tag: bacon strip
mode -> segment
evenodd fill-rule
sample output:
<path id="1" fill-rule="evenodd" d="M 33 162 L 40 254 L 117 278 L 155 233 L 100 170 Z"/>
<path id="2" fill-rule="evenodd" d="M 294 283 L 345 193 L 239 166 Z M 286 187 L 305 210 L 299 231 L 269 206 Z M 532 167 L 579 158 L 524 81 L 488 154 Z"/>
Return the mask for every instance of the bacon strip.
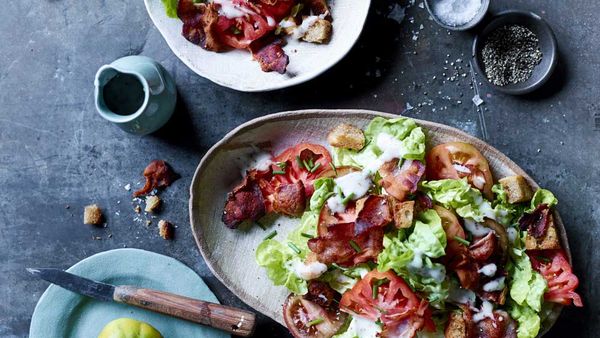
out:
<path id="1" fill-rule="evenodd" d="M 388 194 L 394 197 L 400 201 L 404 201 L 409 194 L 416 192 L 418 183 L 422 177 L 425 171 L 425 166 L 422 162 L 413 160 L 405 160 L 402 166 L 398 167 L 398 159 L 396 159 L 385 163 L 380 167 L 379 172 L 381 174 L 382 178 L 381 184 Z"/>
<path id="2" fill-rule="evenodd" d="M 283 43 L 283 40 L 277 39 L 271 41 L 263 39 L 259 39 L 251 44 L 249 48 L 254 59 L 260 64 L 261 68 L 264 72 L 270 72 L 275 71 L 281 74 L 284 74 L 289 63 L 289 58 L 285 53 L 282 47 Z"/>
<path id="3" fill-rule="evenodd" d="M 252 175 L 247 175 L 241 183 L 233 189 L 233 191 L 228 194 L 222 217 L 222 220 L 228 228 L 235 229 L 241 223 L 246 220 L 257 220 L 266 214 L 266 208 L 263 195 L 259 186 L 259 185 Z"/>
<path id="4" fill-rule="evenodd" d="M 182 31 L 182 35 L 189 41 L 200 46 L 204 49 L 211 51 L 224 51 L 225 47 L 218 38 L 217 29 L 217 24 L 219 16 L 216 6 L 212 3 L 195 3 L 194 0 L 179 0 L 178 4 L 177 13 L 183 24 Z"/>
<path id="5" fill-rule="evenodd" d="M 134 197 L 146 195 L 153 191 L 155 189 L 164 188 L 168 186 L 173 182 L 179 177 L 164 160 L 154 160 L 148 164 L 143 173 L 146 181 L 144 187 L 139 190 L 134 192 Z"/>
<path id="6" fill-rule="evenodd" d="M 293 217 L 297 217 L 301 216 L 305 209 L 306 204 L 304 184 L 300 181 L 289 184 L 282 184 L 277 187 L 273 195 L 272 208 L 274 212 Z"/>
<path id="7" fill-rule="evenodd" d="M 549 225 L 549 214 L 550 210 L 547 204 L 540 204 L 532 213 L 528 214 L 524 214 L 519 221 L 519 225 L 522 231 L 527 230 L 530 235 L 536 238 L 542 237 L 546 232 Z"/>

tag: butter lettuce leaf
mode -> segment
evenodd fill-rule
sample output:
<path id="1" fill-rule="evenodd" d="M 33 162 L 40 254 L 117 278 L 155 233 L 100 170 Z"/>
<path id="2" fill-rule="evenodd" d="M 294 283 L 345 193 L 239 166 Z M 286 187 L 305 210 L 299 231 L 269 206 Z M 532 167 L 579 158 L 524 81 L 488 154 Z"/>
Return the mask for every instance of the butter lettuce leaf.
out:
<path id="1" fill-rule="evenodd" d="M 171 18 L 178 18 L 177 11 L 178 4 L 178 0 L 162 0 L 163 5 L 164 5 L 167 16 Z"/>
<path id="2" fill-rule="evenodd" d="M 387 119 L 380 117 L 375 117 L 369 124 L 364 131 L 366 142 L 366 146 L 359 151 L 334 147 L 333 152 L 334 164 L 338 166 L 355 166 L 363 168 L 374 161 L 381 155 L 382 151 L 376 144 L 376 138 L 381 133 L 387 134 L 402 142 L 402 153 L 398 156 L 406 159 L 423 160 L 425 155 L 425 135 L 422 129 L 411 118 L 400 117 L 392 119 Z"/>
<path id="3" fill-rule="evenodd" d="M 547 204 L 551 208 L 558 204 L 558 200 L 556 198 L 553 193 L 548 190 L 544 189 L 538 189 L 535 193 L 530 203 L 530 205 L 526 212 L 531 213 L 536 209 L 538 205 L 543 204 Z"/>
<path id="4" fill-rule="evenodd" d="M 307 294 L 307 282 L 296 275 L 290 268 L 290 263 L 293 259 L 297 259 L 297 255 L 287 246 L 274 239 L 269 239 L 262 242 L 258 247 L 256 253 L 256 260 L 258 264 L 266 270 L 267 275 L 275 285 L 283 285 L 288 288 L 291 292 L 298 294 Z"/>
<path id="5" fill-rule="evenodd" d="M 509 312 L 512 318 L 516 320 L 518 324 L 517 333 L 517 338 L 536 338 L 540 330 L 541 319 L 537 312 L 530 308 L 529 306 L 516 304 L 514 301 L 509 301 Z"/>
<path id="6" fill-rule="evenodd" d="M 320 280 L 328 283 L 330 286 L 332 288 L 341 294 L 352 288 L 359 280 L 371 270 L 366 264 L 361 264 L 354 267 L 349 268 L 345 268 L 339 269 L 340 268 L 331 269 L 324 273 L 319 279 Z"/>
<path id="7" fill-rule="evenodd" d="M 543 301 L 543 297 L 547 284 L 544 278 L 540 274 L 533 270 L 528 256 L 524 252 L 519 256 L 513 255 L 512 260 L 515 262 L 508 267 L 509 275 L 509 287 L 510 297 L 519 305 L 526 305 L 537 312 L 541 311 Z"/>

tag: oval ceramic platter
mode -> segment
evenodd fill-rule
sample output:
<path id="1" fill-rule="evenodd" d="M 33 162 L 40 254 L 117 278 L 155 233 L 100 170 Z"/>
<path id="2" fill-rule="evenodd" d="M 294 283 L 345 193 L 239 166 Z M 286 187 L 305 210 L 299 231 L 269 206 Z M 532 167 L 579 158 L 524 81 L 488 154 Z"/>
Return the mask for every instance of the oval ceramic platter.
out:
<path id="1" fill-rule="evenodd" d="M 289 292 L 283 287 L 274 287 L 262 268 L 257 265 L 254 258 L 257 246 L 272 229 L 277 229 L 278 238 L 285 238 L 299 221 L 282 217 L 275 219 L 266 232 L 257 226 L 242 227 L 235 230 L 228 229 L 221 221 L 222 212 L 227 193 L 242 180 L 240 165 L 235 165 L 262 145 L 270 143 L 274 155 L 286 148 L 301 142 L 309 142 L 321 144 L 331 149 L 325 140 L 328 131 L 342 122 L 351 123 L 363 129 L 376 115 L 388 118 L 398 117 L 398 115 L 364 110 L 304 110 L 269 115 L 252 120 L 236 128 L 210 149 L 201 161 L 197 169 L 190 188 L 190 215 L 192 230 L 199 248 L 208 265 L 218 279 L 247 304 L 284 325 L 282 314 L 282 305 Z M 415 119 L 415 121 L 427 131 L 428 148 L 441 143 L 453 141 L 464 141 L 477 147 L 488 160 L 495 179 L 517 174 L 525 177 L 534 188 L 539 187 L 520 167 L 499 151 L 482 141 L 459 130 L 445 125 Z M 562 244 L 570 259 L 570 253 L 565 231 L 558 213 L 555 213 L 557 226 L 561 234 Z M 556 307 L 544 326 L 545 330 L 550 328 L 560 313 L 561 307 Z"/>
<path id="2" fill-rule="evenodd" d="M 281 74 L 274 72 L 266 73 L 261 70 L 259 64 L 252 60 L 250 53 L 244 50 L 236 50 L 220 53 L 211 52 L 189 42 L 181 35 L 182 25 L 181 19 L 167 17 L 161 0 L 145 0 L 146 8 L 152 20 L 175 55 L 197 74 L 210 80 L 220 85 L 241 91 L 251 92 L 275 90 L 299 84 L 314 78 L 334 65 L 348 53 L 360 35 L 366 19 L 371 0 L 329 0 L 333 22 L 333 34 L 328 44 L 320 45 L 297 41 L 288 37 L 284 50 L 289 57 L 289 63 L 286 74 Z"/>
<path id="3" fill-rule="evenodd" d="M 47 338 L 54 337 L 69 338 L 96 337 L 108 322 L 121 317 L 127 317 L 147 322 L 156 328 L 165 338 L 178 337 L 192 337 L 225 338 L 230 336 L 222 331 L 119 303 L 98 301 L 69 291 L 52 284 L 40 298 L 32 317 L 29 338 Z M 160 290 L 217 303 L 217 299 L 198 275 L 188 267 L 173 258 L 138 249 L 118 249 L 96 254 L 81 261 L 66 271 L 95 280 L 113 284 L 132 285 Z"/>

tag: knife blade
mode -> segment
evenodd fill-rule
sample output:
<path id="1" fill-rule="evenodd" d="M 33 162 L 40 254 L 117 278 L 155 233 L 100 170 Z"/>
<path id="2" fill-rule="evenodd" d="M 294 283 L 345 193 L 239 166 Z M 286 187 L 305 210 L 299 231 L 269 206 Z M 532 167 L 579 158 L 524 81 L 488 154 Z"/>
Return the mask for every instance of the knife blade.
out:
<path id="1" fill-rule="evenodd" d="M 59 269 L 51 268 L 27 268 L 28 272 L 37 277 L 73 292 L 103 301 L 113 301 L 130 305 L 179 318 L 220 329 L 241 336 L 249 336 L 253 333 L 255 325 L 255 313 L 219 304 L 212 303 L 156 290 L 140 288 L 134 286 L 122 285 L 117 286 L 88 279 Z"/>

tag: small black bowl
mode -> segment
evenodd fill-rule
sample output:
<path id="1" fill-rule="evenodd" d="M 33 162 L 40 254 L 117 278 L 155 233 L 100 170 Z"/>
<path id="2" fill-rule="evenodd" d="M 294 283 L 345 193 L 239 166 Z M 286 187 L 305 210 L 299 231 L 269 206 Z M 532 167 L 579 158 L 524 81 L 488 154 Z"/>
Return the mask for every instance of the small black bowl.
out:
<path id="1" fill-rule="evenodd" d="M 459 26 L 455 26 L 449 25 L 445 23 L 434 14 L 433 10 L 433 6 L 432 2 L 436 0 L 425 0 L 424 2 L 427 10 L 435 22 L 439 25 L 449 30 L 462 31 L 470 29 L 476 26 L 483 19 L 487 12 L 490 4 L 490 0 L 481 0 L 481 6 L 477 14 L 468 22 L 464 24 Z"/>
<path id="2" fill-rule="evenodd" d="M 532 92 L 542 86 L 550 77 L 556 66 L 558 55 L 556 38 L 551 28 L 541 17 L 534 13 L 525 11 L 509 10 L 497 14 L 485 28 L 475 38 L 473 43 L 472 54 L 475 60 L 475 66 L 478 71 L 494 89 L 509 94 L 516 95 L 520 95 Z M 538 37 L 540 49 L 543 55 L 540 63 L 536 65 L 530 78 L 524 82 L 502 86 L 498 86 L 490 82 L 485 74 L 483 60 L 481 55 L 481 51 L 488 35 L 498 28 L 508 25 L 513 25 L 515 24 L 523 26 L 531 30 Z"/>

